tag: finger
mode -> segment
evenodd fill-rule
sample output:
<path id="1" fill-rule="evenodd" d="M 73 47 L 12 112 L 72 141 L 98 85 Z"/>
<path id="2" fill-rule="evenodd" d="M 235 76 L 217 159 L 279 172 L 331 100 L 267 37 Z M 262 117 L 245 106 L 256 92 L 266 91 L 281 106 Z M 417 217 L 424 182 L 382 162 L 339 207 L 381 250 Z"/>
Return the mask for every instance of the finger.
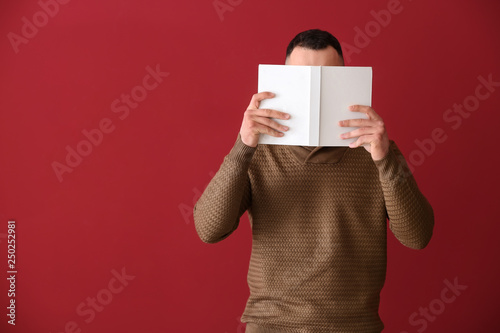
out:
<path id="1" fill-rule="evenodd" d="M 376 120 L 381 119 L 381 117 L 376 113 L 372 107 L 363 105 L 351 105 L 349 108 L 349 110 L 355 112 L 359 112 L 363 113 L 367 115 L 369 119 Z"/>
<path id="2" fill-rule="evenodd" d="M 271 109 L 257 109 L 251 111 L 251 115 L 262 117 L 272 118 L 285 120 L 290 119 L 290 115 L 287 113 Z"/>
<path id="3" fill-rule="evenodd" d="M 256 117 L 252 117 L 252 120 L 257 123 L 264 125 L 278 131 L 288 131 L 289 129 L 290 128 L 277 122 L 269 118 L 265 117 L 254 116 Z"/>
<path id="4" fill-rule="evenodd" d="M 265 99 L 267 99 L 275 97 L 275 94 L 271 92 L 261 92 L 253 95 L 249 105 L 248 108 L 249 109 L 258 109 L 261 101 Z"/>
<path id="5" fill-rule="evenodd" d="M 359 137 L 363 135 L 369 135 L 375 133 L 374 128 L 370 127 L 363 127 L 344 133 L 340 134 L 340 138 L 343 139 L 347 139 L 352 138 Z"/>
<path id="6" fill-rule="evenodd" d="M 343 120 L 338 122 L 338 125 L 342 127 L 369 127 L 374 126 L 381 125 L 382 121 L 377 121 L 369 119 L 349 119 L 347 120 Z"/>
<path id="7" fill-rule="evenodd" d="M 355 141 L 350 144 L 349 145 L 350 148 L 356 148 L 363 145 L 368 144 L 370 144 L 374 139 L 374 135 L 365 135 L 361 136 Z"/>
<path id="8" fill-rule="evenodd" d="M 265 134 L 276 137 L 280 137 L 284 136 L 284 133 L 275 130 L 270 127 L 264 125 L 258 124 L 260 123 L 255 123 L 254 127 L 257 132 L 261 134 Z"/>

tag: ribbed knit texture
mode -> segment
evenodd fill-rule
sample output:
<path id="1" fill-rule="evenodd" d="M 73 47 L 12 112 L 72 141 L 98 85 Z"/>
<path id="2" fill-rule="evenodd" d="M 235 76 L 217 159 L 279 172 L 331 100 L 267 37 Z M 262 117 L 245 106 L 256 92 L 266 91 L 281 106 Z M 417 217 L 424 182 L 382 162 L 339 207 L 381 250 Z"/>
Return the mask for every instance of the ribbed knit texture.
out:
<path id="1" fill-rule="evenodd" d="M 241 320 L 253 323 L 252 332 L 264 331 L 293 333 L 298 332 L 379 332 L 384 328 L 378 314 L 379 296 L 385 280 L 386 262 L 387 217 L 389 217 L 391 230 L 402 244 L 417 249 L 425 247 L 432 235 L 434 221 L 432 208 L 418 188 L 397 146 L 392 140 L 389 153 L 384 159 L 374 162 L 365 148 L 327 147 L 312 149 L 303 147 L 272 145 L 260 145 L 256 148 L 246 146 L 238 135 L 236 143 L 194 207 L 195 227 L 201 239 L 208 243 L 215 243 L 227 237 L 237 228 L 241 215 L 248 209 L 253 241 L 248 277 L 250 296 Z"/>

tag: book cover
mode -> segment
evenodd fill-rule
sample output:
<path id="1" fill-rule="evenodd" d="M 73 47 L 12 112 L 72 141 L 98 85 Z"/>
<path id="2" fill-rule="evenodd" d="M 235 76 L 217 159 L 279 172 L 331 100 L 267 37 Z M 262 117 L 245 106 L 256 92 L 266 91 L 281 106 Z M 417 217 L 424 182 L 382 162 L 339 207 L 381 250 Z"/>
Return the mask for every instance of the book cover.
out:
<path id="1" fill-rule="evenodd" d="M 275 137 L 263 134 L 259 137 L 259 144 L 272 144 L 314 146 L 347 146 L 356 139 L 340 139 L 340 134 L 353 130 L 355 128 L 338 126 L 338 121 L 347 119 L 366 118 L 366 114 L 349 111 L 348 106 L 356 104 L 371 106 L 372 86 L 372 67 L 318 66 L 264 65 L 259 65 L 258 92 L 269 91 L 275 93 L 276 97 L 261 101 L 260 108 L 272 109 L 289 113 L 292 117 L 288 120 L 275 120 L 291 128 L 281 137 Z"/>

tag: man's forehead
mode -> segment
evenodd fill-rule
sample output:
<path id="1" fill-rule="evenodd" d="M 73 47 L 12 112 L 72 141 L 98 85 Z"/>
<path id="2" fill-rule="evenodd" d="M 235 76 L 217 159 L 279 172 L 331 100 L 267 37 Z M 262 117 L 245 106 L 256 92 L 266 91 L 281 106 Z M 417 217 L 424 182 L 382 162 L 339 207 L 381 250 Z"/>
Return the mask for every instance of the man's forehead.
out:
<path id="1" fill-rule="evenodd" d="M 294 48 L 290 55 L 286 60 L 286 64 L 291 65 L 321 66 L 342 66 L 343 62 L 342 58 L 333 47 L 329 45 L 329 46 L 323 49 L 315 50 L 298 46 Z"/>

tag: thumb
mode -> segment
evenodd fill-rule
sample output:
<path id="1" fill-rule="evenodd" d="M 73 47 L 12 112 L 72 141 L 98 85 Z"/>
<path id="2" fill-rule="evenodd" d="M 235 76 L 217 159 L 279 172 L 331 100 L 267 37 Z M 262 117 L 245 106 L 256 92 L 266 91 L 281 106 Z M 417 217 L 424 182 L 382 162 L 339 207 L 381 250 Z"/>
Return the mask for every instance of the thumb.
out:
<path id="1" fill-rule="evenodd" d="M 275 94 L 271 92 L 261 92 L 253 95 L 249 105 L 248 108 L 249 109 L 258 109 L 260 105 L 260 102 L 265 99 L 269 99 L 275 97 Z"/>

